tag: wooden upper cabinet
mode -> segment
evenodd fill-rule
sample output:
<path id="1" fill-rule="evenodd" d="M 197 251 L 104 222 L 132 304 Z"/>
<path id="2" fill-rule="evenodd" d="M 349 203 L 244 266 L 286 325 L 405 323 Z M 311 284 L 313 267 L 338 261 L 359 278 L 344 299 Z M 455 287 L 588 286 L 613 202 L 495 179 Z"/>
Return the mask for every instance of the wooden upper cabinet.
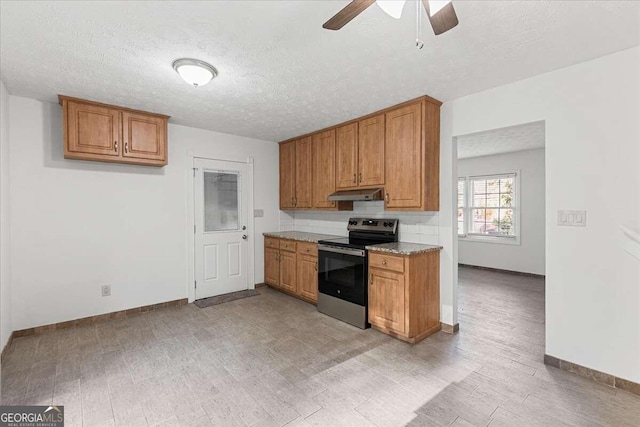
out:
<path id="1" fill-rule="evenodd" d="M 386 177 L 385 184 L 385 209 L 414 209 L 419 210 L 422 206 L 422 186 L 423 167 L 422 157 L 423 153 L 422 120 L 422 103 L 415 104 L 400 108 L 386 113 L 385 168 Z"/>
<path id="2" fill-rule="evenodd" d="M 280 196 L 280 209 L 292 209 L 296 206 L 294 204 L 295 194 L 295 183 L 296 161 L 295 157 L 296 153 L 296 146 L 295 141 L 285 143 L 281 143 L 279 146 Z"/>
<path id="3" fill-rule="evenodd" d="M 311 136 L 295 141 L 295 194 L 294 207 L 298 209 L 309 209 L 313 207 L 313 151 L 312 138 Z"/>
<path id="4" fill-rule="evenodd" d="M 357 187 L 358 159 L 358 123 L 353 123 L 340 127 L 336 129 L 336 154 L 335 158 L 336 168 L 336 189 L 345 189 Z"/>
<path id="5" fill-rule="evenodd" d="M 385 179 L 385 116 L 382 114 L 358 122 L 358 183 L 359 187 L 380 186 L 384 185 Z"/>
<path id="6" fill-rule="evenodd" d="M 66 133 L 65 158 L 74 155 L 88 155 L 87 157 L 98 155 L 119 158 L 121 146 L 119 111 L 111 108 L 74 102 L 69 102 L 66 107 Z"/>
<path id="7" fill-rule="evenodd" d="M 122 112 L 123 132 L 123 139 L 124 149 L 123 156 L 127 158 L 136 159 L 156 160 L 161 162 L 166 160 L 167 141 L 166 130 L 166 121 L 158 117 L 151 116 L 126 112 Z"/>
<path id="8" fill-rule="evenodd" d="M 313 160 L 313 207 L 318 209 L 331 208 L 335 207 L 336 203 L 326 200 L 328 196 L 335 192 L 336 187 L 335 183 L 336 179 L 335 167 L 336 145 L 336 131 L 334 129 L 313 135 L 313 152 L 312 156 Z"/>
<path id="9" fill-rule="evenodd" d="M 125 163 L 155 166 L 163 166 L 167 164 L 167 126 L 168 116 L 149 113 L 62 96 L 58 96 L 63 109 L 64 157 L 70 159 L 88 160 Z"/>

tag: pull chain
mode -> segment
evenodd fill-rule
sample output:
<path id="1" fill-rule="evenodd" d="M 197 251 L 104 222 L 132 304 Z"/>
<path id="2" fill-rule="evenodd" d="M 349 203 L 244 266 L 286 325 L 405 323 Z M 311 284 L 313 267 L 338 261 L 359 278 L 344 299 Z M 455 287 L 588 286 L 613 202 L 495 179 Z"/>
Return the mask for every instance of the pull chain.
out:
<path id="1" fill-rule="evenodd" d="M 420 29 L 421 31 L 421 11 L 420 6 L 421 0 L 416 0 L 416 48 L 418 49 L 422 49 L 424 45 L 424 42 L 422 41 L 420 36 L 421 34 Z"/>

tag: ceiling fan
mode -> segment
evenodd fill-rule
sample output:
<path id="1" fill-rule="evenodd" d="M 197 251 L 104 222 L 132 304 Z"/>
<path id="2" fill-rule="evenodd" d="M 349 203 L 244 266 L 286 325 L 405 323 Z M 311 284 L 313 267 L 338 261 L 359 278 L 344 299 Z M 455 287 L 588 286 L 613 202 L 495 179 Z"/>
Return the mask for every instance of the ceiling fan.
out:
<path id="1" fill-rule="evenodd" d="M 374 3 L 377 3 L 381 9 L 394 18 L 399 19 L 402 13 L 406 0 L 353 0 L 345 7 L 330 19 L 323 24 L 323 28 L 331 30 L 339 30 L 345 25 Z M 454 28 L 458 23 L 458 19 L 451 0 L 417 0 L 422 2 L 434 32 L 436 36 Z"/>

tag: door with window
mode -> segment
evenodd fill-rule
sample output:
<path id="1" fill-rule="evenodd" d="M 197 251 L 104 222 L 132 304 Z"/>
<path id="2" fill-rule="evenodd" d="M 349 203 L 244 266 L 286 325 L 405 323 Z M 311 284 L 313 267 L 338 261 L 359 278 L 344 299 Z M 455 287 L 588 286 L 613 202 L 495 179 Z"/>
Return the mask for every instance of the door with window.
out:
<path id="1" fill-rule="evenodd" d="M 242 290 L 248 289 L 248 241 L 250 234 L 247 228 L 248 220 L 248 195 L 249 189 L 247 164 L 242 163 L 195 158 L 194 162 L 195 188 L 195 230 L 195 298 L 200 299 Z"/>

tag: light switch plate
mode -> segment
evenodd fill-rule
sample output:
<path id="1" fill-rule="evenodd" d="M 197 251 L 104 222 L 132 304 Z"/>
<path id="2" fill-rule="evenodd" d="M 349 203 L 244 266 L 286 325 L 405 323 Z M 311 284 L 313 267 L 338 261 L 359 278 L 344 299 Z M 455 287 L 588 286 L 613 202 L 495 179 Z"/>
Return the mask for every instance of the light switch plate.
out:
<path id="1" fill-rule="evenodd" d="M 255 209 L 254 212 L 254 217 L 263 217 L 264 215 L 264 211 L 261 209 Z"/>
<path id="2" fill-rule="evenodd" d="M 586 211 L 570 210 L 558 210 L 557 222 L 558 226 L 586 227 Z"/>

